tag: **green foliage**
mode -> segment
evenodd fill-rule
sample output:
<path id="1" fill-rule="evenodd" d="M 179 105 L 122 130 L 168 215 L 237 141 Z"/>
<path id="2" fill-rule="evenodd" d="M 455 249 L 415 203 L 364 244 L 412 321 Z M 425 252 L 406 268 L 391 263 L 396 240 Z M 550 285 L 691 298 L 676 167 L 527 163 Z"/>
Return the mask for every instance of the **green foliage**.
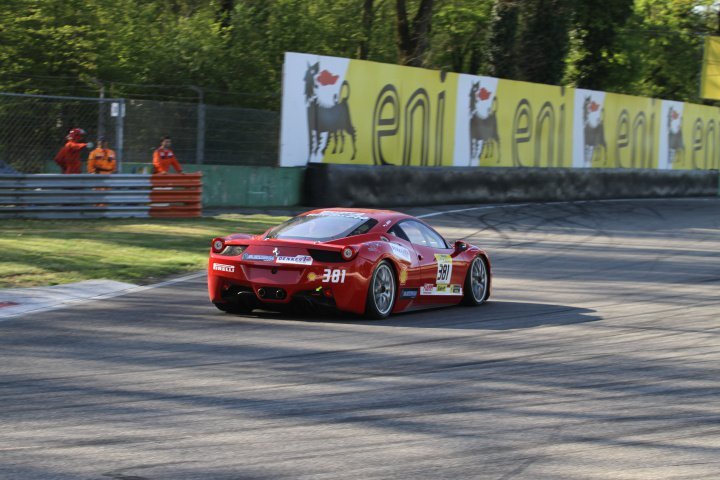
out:
<path id="1" fill-rule="evenodd" d="M 573 52 L 569 59 L 570 66 L 567 76 L 569 83 L 582 88 L 601 90 L 607 88 L 611 76 L 609 72 L 613 65 L 618 60 L 614 58 L 616 53 L 613 49 L 618 29 L 623 27 L 633 10 L 633 0 L 607 0 L 601 3 L 591 0 L 577 0 L 574 7 L 575 11 L 574 24 L 572 34 Z"/>
<path id="2" fill-rule="evenodd" d="M 2 67 L 3 89 L 28 91 L 33 92 L 58 76 L 76 78 L 82 75 L 94 75 L 97 69 L 97 57 L 94 47 L 97 34 L 90 24 L 83 22 L 78 22 L 79 16 L 75 8 L 69 3 L 56 0 L 11 0 L 0 5 L 0 63 Z M 89 12 L 85 19 L 93 20 L 93 12 Z"/>
<path id="3" fill-rule="evenodd" d="M 703 49 L 703 33 L 718 34 L 710 29 L 711 22 L 718 22 L 715 14 L 710 10 L 698 10 L 697 6 L 708 5 L 714 2 L 690 0 L 676 0 L 669 2 L 658 0 L 638 0 L 635 13 L 625 34 L 625 41 L 631 44 L 634 48 L 626 50 L 636 73 L 633 77 L 627 78 L 623 85 L 614 85 L 630 93 L 666 99 L 691 101 L 698 102 L 699 82 Z M 631 38 L 638 32 L 642 33 L 639 40 Z"/>
<path id="4" fill-rule="evenodd" d="M 517 66 L 519 80 L 548 84 L 559 84 L 563 76 L 565 59 L 569 46 L 568 28 L 571 11 L 572 0 L 526 0 L 522 5 L 520 12 L 519 44 L 517 50 Z"/>
<path id="5" fill-rule="evenodd" d="M 156 0 L 5 0 L 0 3 L 0 91 L 96 96 L 101 81 L 108 95 L 196 100 L 197 94 L 189 86 L 203 87 L 206 102 L 278 109 L 283 53 L 290 51 L 355 58 L 361 47 L 368 60 L 396 63 L 404 57 L 398 50 L 397 5 L 404 4 L 409 21 L 415 18 L 423 0 Z M 605 90 L 696 102 L 703 34 L 718 33 L 716 0 L 517 0 L 435 0 L 428 36 L 414 43 L 421 49 L 422 63 L 429 68 Z M 362 15 L 369 4 L 372 14 L 369 19 Z"/>
<path id="6" fill-rule="evenodd" d="M 489 25 L 493 2 L 487 0 L 483 1 L 473 0 L 454 0 L 442 3 L 436 10 L 433 17 L 433 30 L 429 63 L 435 68 L 453 72 L 477 74 L 481 66 L 483 55 L 488 43 L 486 32 Z"/>
<path id="7" fill-rule="evenodd" d="M 517 61 L 517 42 L 520 6 L 514 0 L 497 0 L 492 11 L 488 46 L 486 58 L 488 66 L 488 74 L 499 78 L 516 79 L 518 74 Z"/>
<path id="8" fill-rule="evenodd" d="M 609 0 L 602 4 L 587 0 L 578 3 L 577 19 L 573 33 L 572 50 L 567 60 L 568 68 L 565 82 L 572 86 L 666 99 L 699 102 L 698 94 L 699 78 L 702 56 L 703 34 L 716 34 L 717 12 L 712 7 L 716 2 L 712 0 L 676 0 L 669 2 L 662 0 Z"/>

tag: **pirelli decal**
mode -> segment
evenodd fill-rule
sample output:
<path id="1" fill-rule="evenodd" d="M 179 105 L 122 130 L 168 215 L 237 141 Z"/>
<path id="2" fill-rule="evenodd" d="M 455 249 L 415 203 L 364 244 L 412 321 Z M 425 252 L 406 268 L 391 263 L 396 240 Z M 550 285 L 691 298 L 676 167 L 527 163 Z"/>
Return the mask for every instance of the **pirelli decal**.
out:
<path id="1" fill-rule="evenodd" d="M 231 273 L 235 272 L 235 266 L 233 265 L 222 264 L 218 263 L 214 263 L 213 266 L 213 270 Z"/>

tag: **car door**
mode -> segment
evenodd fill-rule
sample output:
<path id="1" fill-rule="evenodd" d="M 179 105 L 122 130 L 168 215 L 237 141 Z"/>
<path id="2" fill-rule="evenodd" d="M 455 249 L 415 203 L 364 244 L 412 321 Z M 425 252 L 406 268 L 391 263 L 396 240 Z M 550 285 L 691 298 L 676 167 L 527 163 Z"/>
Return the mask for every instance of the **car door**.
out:
<path id="1" fill-rule="evenodd" d="M 407 220 L 399 223 L 396 227 L 401 230 L 413 247 L 418 257 L 421 281 L 419 303 L 430 305 L 435 304 L 441 304 L 456 303 L 458 298 L 462 293 L 462 282 L 458 282 L 458 277 L 462 275 L 462 271 L 453 271 L 453 249 L 448 246 L 442 236 L 424 224 L 415 220 Z"/>

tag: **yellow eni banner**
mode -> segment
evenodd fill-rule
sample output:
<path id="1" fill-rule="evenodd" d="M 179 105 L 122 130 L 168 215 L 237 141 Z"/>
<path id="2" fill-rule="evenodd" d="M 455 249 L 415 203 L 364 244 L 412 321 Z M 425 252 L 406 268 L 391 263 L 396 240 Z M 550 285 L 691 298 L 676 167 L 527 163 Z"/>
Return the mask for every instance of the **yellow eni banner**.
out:
<path id="1" fill-rule="evenodd" d="M 659 146 L 659 169 L 704 169 L 720 169 L 720 108 L 680 102 L 662 101 L 662 121 Z"/>
<path id="2" fill-rule="evenodd" d="M 280 153 L 282 166 L 299 166 L 312 162 L 386 165 L 453 166 L 454 129 L 453 113 L 456 97 L 457 75 L 422 69 L 331 57 L 292 53 L 286 53 L 283 78 L 282 128 Z"/>
<path id="3" fill-rule="evenodd" d="M 310 163 L 423 166 L 669 169 L 716 169 L 720 167 L 720 108 L 587 90 L 537 84 L 332 57 L 286 52 L 284 66 L 280 158 L 280 166 L 304 166 Z"/>
<path id="4" fill-rule="evenodd" d="M 707 99 L 720 100 L 720 37 L 709 36 L 705 38 L 705 44 L 704 53 L 701 76 L 701 86 L 700 97 Z"/>
<path id="5" fill-rule="evenodd" d="M 561 87 L 466 75 L 458 75 L 458 97 L 455 112 L 455 145 L 454 166 L 547 167 L 571 167 L 572 103 L 572 92 Z"/>
<path id="6" fill-rule="evenodd" d="M 660 122 L 660 102 L 654 99 L 578 89 L 575 92 L 575 105 L 573 143 L 573 166 L 584 168 L 658 168 L 658 141 Z"/>

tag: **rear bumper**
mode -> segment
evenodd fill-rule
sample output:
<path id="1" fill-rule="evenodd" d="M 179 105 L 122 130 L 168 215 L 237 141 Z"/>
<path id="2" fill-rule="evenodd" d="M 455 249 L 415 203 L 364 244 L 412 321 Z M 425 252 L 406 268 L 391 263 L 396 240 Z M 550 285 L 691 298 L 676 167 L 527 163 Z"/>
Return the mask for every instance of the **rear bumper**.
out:
<path id="1" fill-rule="evenodd" d="M 312 291 L 302 291 L 296 293 L 284 301 L 264 300 L 257 295 L 250 287 L 236 286 L 233 286 L 223 291 L 221 300 L 214 303 L 236 304 L 240 304 L 250 309 L 259 309 L 292 313 L 329 313 L 339 311 L 335 302 L 334 298 L 325 296 L 322 292 Z"/>
<path id="2" fill-rule="evenodd" d="M 225 303 L 240 302 L 251 308 L 259 308 L 278 311 L 337 310 L 360 314 L 364 313 L 369 279 L 372 273 L 372 264 L 360 258 L 344 264 L 315 262 L 308 266 L 274 266 L 230 260 L 226 257 L 216 257 L 211 255 L 208 267 L 208 291 L 210 300 L 215 303 Z"/>

